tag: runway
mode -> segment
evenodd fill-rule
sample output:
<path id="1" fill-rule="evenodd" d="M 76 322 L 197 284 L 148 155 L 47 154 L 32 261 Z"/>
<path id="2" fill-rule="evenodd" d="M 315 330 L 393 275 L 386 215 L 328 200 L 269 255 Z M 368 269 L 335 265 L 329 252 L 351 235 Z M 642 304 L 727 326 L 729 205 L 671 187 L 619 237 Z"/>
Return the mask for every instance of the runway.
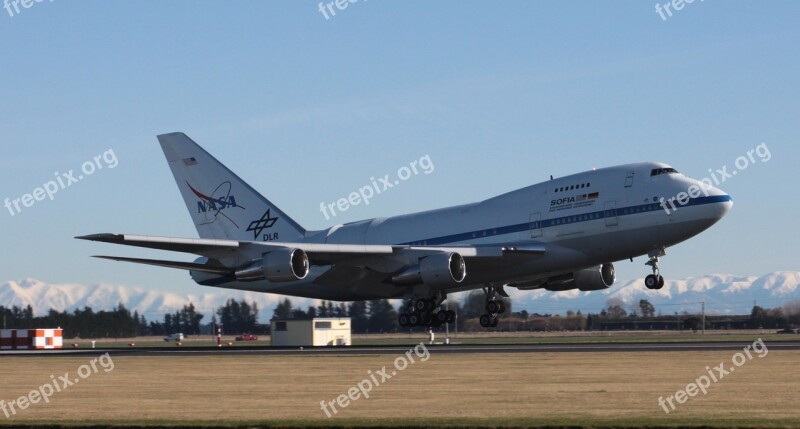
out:
<path id="1" fill-rule="evenodd" d="M 261 355 L 266 356 L 279 355 L 319 355 L 334 356 L 402 354 L 421 343 L 410 343 L 406 345 L 329 347 L 272 347 L 262 346 L 212 347 L 152 347 L 43 350 L 28 350 L 0 351 L 0 358 L 6 357 L 35 356 L 60 357 L 82 355 L 96 355 L 108 353 L 113 356 L 206 356 Z M 526 353 L 572 353 L 645 352 L 681 352 L 727 350 L 741 350 L 753 343 L 745 341 L 729 342 L 693 342 L 661 343 L 657 342 L 647 343 L 539 344 L 487 344 L 475 345 L 453 344 L 424 344 L 431 354 Z M 766 342 L 768 350 L 800 350 L 800 341 Z"/>

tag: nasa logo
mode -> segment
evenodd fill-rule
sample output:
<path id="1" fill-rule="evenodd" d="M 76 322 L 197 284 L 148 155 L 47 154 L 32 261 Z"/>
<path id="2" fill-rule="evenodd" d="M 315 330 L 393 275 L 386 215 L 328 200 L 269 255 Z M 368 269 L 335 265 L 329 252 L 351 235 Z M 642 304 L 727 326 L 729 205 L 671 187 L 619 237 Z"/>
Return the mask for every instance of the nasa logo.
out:
<path id="1" fill-rule="evenodd" d="M 224 182 L 218 186 L 210 196 L 204 194 L 198 191 L 187 182 L 190 189 L 199 199 L 197 203 L 197 213 L 205 213 L 209 211 L 218 212 L 230 207 L 241 207 L 237 205 L 235 198 L 231 193 L 231 182 Z"/>
<path id="2" fill-rule="evenodd" d="M 214 222 L 220 214 L 228 219 L 238 228 L 240 227 L 229 217 L 225 215 L 222 211 L 231 208 L 238 208 L 244 210 L 244 207 L 237 204 L 235 196 L 231 194 L 232 184 L 228 181 L 222 183 L 214 189 L 210 196 L 199 191 L 187 182 L 189 189 L 198 197 L 197 206 L 197 214 L 203 214 L 208 221 L 211 215 Z"/>
<path id="3" fill-rule="evenodd" d="M 237 205 L 234 196 L 230 196 L 219 199 L 220 200 L 211 199 L 197 202 L 197 207 L 198 213 L 205 213 L 210 210 L 215 212 L 223 210 L 229 207 L 237 207 Z"/>

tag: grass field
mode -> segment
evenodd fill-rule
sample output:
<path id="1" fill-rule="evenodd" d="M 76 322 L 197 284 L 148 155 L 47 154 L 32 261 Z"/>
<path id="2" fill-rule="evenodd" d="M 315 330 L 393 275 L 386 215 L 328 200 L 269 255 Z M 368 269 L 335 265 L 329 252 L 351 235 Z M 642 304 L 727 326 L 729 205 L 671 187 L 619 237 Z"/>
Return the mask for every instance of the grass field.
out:
<path id="1" fill-rule="evenodd" d="M 320 400 L 332 401 L 385 365 L 390 373 L 399 354 L 367 356 L 160 356 L 156 357 L 120 356 L 113 359 L 114 369 L 107 373 L 102 369 L 52 397 L 49 404 L 38 403 L 8 419 L 0 412 L 0 424 L 162 424 L 183 425 L 191 424 L 245 426 L 272 424 L 292 426 L 367 425 L 422 426 L 434 424 L 507 426 L 550 425 L 629 426 L 800 427 L 800 351 L 771 351 L 762 358 L 756 356 L 708 388 L 707 395 L 699 394 L 666 415 L 657 398 L 672 395 L 722 362 L 730 368 L 734 351 L 707 352 L 544 353 L 490 354 L 432 354 L 426 361 L 414 354 L 415 362 L 369 392 L 371 396 L 353 401 L 330 419 L 320 408 Z M 36 357 L 2 358 L 0 398 L 9 402 L 68 372 L 76 379 L 79 366 L 89 364 L 89 356 L 52 358 Z"/>

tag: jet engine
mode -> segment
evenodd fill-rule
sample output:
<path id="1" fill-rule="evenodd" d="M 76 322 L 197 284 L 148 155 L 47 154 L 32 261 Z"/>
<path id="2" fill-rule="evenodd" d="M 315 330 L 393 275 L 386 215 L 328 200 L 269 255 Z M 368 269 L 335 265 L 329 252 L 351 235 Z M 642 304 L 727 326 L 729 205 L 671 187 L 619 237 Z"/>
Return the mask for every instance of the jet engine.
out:
<path id="1" fill-rule="evenodd" d="M 392 280 L 395 284 L 402 285 L 406 285 L 425 284 L 435 286 L 443 286 L 461 283 L 466 278 L 466 266 L 463 257 L 457 253 L 454 252 L 450 253 L 439 253 L 427 256 L 419 260 L 419 264 L 411 267 L 399 274 L 394 276 Z"/>
<path id="2" fill-rule="evenodd" d="M 574 272 L 550 278 L 543 284 L 544 288 L 551 291 L 562 291 L 576 289 L 583 291 L 592 291 L 606 289 L 613 285 L 616 279 L 614 267 L 612 263 L 604 263 L 604 264 Z"/>
<path id="3" fill-rule="evenodd" d="M 579 271 L 575 273 L 575 286 L 582 291 L 591 291 L 607 289 L 613 285 L 616 278 L 615 273 L 615 269 L 612 263 L 606 263 L 601 265 Z"/>
<path id="4" fill-rule="evenodd" d="M 236 279 L 240 281 L 250 281 L 267 280 L 271 282 L 284 282 L 304 279 L 309 274 L 310 264 L 307 254 L 301 249 L 296 249 L 287 248 L 277 250 L 264 254 L 261 260 L 254 261 L 236 270 L 235 275 Z"/>

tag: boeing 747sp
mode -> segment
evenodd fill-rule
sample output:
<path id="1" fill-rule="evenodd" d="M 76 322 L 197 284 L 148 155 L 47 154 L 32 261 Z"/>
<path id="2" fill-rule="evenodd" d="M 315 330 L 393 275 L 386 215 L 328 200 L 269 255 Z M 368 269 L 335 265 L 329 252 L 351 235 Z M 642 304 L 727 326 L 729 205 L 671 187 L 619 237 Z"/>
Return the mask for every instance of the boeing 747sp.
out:
<path id="1" fill-rule="evenodd" d="M 730 195 L 684 175 L 664 163 L 647 162 L 603 168 L 545 181 L 479 202 L 411 214 L 355 222 L 309 232 L 181 132 L 157 136 L 200 238 L 179 238 L 117 234 L 96 234 L 76 238 L 193 254 L 200 258 L 187 262 L 104 256 L 100 258 L 188 270 L 193 280 L 201 285 L 339 301 L 401 298 L 409 300 L 398 320 L 402 326 L 452 323 L 455 314 L 440 308 L 449 293 L 481 288 L 486 292 L 486 313 L 479 319 L 483 327 L 495 326 L 505 308 L 498 295 L 507 296 L 504 288 L 590 291 L 610 288 L 616 279 L 613 262 L 648 254 L 652 273 L 645 278 L 645 286 L 655 290 L 665 285 L 657 264 L 667 248 L 695 236 L 720 220 L 733 207 Z M 681 206 L 665 210 L 663 203 L 677 195 Z"/>

